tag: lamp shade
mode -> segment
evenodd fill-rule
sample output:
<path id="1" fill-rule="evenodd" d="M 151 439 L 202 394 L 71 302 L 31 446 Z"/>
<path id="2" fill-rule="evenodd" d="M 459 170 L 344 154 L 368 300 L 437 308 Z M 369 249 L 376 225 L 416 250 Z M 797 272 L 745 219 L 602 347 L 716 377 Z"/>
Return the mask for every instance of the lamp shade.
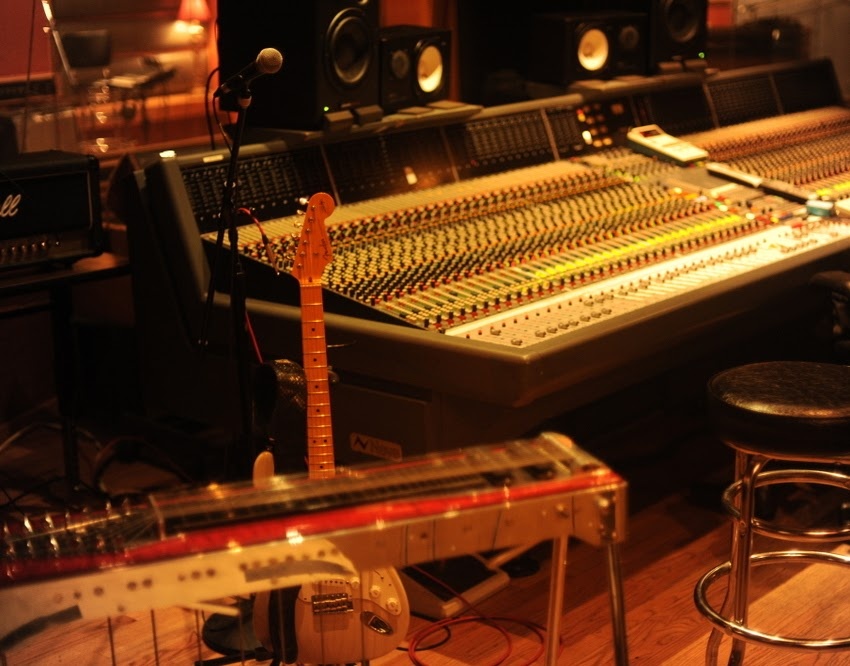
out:
<path id="1" fill-rule="evenodd" d="M 177 20 L 189 22 L 203 22 L 210 19 L 210 10 L 205 0 L 182 0 L 178 11 Z"/>

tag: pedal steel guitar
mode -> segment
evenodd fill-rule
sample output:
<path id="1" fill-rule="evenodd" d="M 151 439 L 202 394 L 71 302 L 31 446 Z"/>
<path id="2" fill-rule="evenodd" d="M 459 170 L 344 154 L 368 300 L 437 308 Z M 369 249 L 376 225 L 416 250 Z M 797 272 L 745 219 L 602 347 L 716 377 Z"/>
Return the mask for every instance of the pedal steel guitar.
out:
<path id="1" fill-rule="evenodd" d="M 626 483 L 622 478 L 561 433 L 545 432 L 537 437 L 425 455 L 389 465 L 369 464 L 338 470 L 337 475 L 318 484 L 305 473 L 272 477 L 260 487 L 240 482 L 151 494 L 144 503 L 75 515 L 30 516 L 4 530 L 0 601 L 6 611 L 0 617 L 0 653 L 52 623 L 114 616 L 134 611 L 174 606 L 209 608 L 207 600 L 300 584 L 380 566 L 404 566 L 472 553 L 504 549 L 553 539 L 553 564 L 548 614 L 547 664 L 556 664 L 562 601 L 568 536 L 607 549 L 612 617 L 618 663 L 626 663 L 625 625 L 617 547 L 626 535 Z"/>

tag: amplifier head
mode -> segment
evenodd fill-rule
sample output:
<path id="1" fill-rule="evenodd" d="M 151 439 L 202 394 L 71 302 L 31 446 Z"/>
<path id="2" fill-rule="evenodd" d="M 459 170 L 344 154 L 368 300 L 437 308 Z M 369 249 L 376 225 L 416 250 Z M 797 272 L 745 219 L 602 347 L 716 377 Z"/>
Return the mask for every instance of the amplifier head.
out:
<path id="1" fill-rule="evenodd" d="M 0 161 L 0 270 L 50 262 L 70 263 L 80 258 L 101 253 L 103 240 L 100 200 L 99 163 L 93 156 L 50 150 L 23 154 Z"/>

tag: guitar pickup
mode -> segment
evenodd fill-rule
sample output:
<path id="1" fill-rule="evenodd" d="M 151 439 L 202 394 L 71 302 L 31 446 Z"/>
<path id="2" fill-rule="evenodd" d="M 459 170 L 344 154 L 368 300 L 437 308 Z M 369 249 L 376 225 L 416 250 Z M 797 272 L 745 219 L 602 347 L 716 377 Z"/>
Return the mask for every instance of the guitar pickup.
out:
<path id="1" fill-rule="evenodd" d="M 349 595 L 345 593 L 331 593 L 327 594 L 318 594 L 311 597 L 312 610 L 315 615 L 322 614 L 335 614 L 353 612 L 354 608 L 353 601 Z"/>

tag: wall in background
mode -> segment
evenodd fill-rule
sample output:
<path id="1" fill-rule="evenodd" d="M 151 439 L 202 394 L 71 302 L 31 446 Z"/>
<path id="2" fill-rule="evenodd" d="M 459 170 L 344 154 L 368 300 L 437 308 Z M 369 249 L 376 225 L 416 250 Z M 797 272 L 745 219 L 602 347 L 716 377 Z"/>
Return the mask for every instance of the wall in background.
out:
<path id="1" fill-rule="evenodd" d="M 175 32 L 174 27 L 180 0 L 52 0 L 51 4 L 58 23 L 70 29 L 107 27 L 114 31 L 115 59 L 132 59 L 154 53 L 166 61 L 173 60 L 176 54 L 191 48 L 189 36 Z M 54 71 L 54 61 L 50 39 L 44 30 L 47 24 L 40 0 L 0 0 L 0 12 L 4 26 L 4 47 L 0 52 L 0 83 L 25 80 L 28 71 L 36 78 L 50 77 Z M 381 4 L 381 25 L 411 24 L 448 26 L 450 6 L 456 0 L 384 0 Z M 206 26 L 207 38 L 204 49 L 207 71 L 217 65 L 214 35 L 216 0 L 208 0 L 211 18 Z"/>
<path id="2" fill-rule="evenodd" d="M 40 0 L 29 0 L 29 2 L 18 0 L 0 0 L 0 14 L 3 18 L 4 47 L 0 51 L 0 81 L 18 79 L 26 75 L 30 61 L 32 65 L 31 72 L 43 76 L 51 74 L 50 43 L 42 28 L 46 23 Z"/>
<path id="3" fill-rule="evenodd" d="M 50 0 L 56 26 L 61 31 L 108 29 L 112 38 L 112 75 L 142 70 L 148 57 L 154 57 L 167 66 L 175 66 L 177 71 L 166 92 L 180 92 L 193 86 L 195 58 L 195 36 L 176 20 L 181 0 Z M 56 74 L 59 86 L 63 83 L 61 68 L 50 37 L 45 31 L 48 25 L 41 0 L 0 0 L 0 16 L 4 17 L 4 47 L 0 59 L 0 82 L 25 81 L 28 73 L 35 78 Z M 200 46 L 204 58 L 203 69 L 207 70 L 208 39 Z M 211 19 L 206 25 L 206 37 L 210 34 Z"/>
<path id="4" fill-rule="evenodd" d="M 774 23 L 773 34 L 776 40 L 784 39 L 793 29 L 801 31 L 808 56 L 814 58 L 827 57 L 833 61 L 838 79 L 845 98 L 850 98 L 850 41 L 846 38 L 850 27 L 850 5 L 842 0 L 737 0 L 733 5 L 733 20 L 736 28 L 749 25 Z"/>

